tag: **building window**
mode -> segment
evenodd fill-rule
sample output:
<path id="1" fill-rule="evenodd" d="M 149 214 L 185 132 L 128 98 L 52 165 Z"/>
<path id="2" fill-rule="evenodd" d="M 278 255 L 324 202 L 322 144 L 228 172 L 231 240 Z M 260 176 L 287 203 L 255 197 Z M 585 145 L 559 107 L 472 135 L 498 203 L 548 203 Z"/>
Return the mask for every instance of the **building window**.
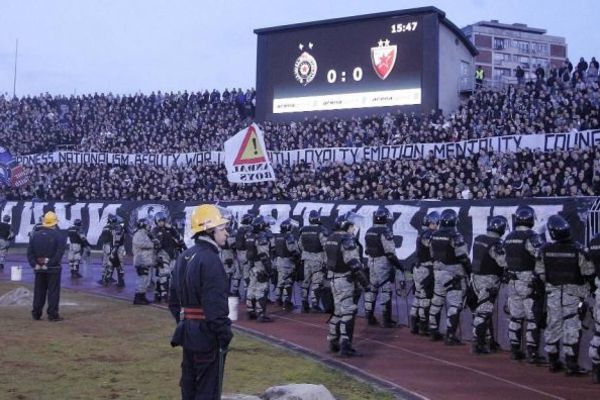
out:
<path id="1" fill-rule="evenodd" d="M 518 63 L 522 68 L 526 70 L 530 68 L 530 61 L 528 56 L 518 55 L 514 55 L 514 62 Z"/>
<path id="2" fill-rule="evenodd" d="M 532 49 L 532 53 L 535 54 L 545 56 L 549 55 L 549 47 L 547 43 L 539 43 L 533 42 L 531 43 Z"/>
<path id="3" fill-rule="evenodd" d="M 495 52 L 493 57 L 494 61 L 494 65 L 503 65 L 503 63 L 512 61 L 511 60 L 511 56 L 512 55 L 503 53 Z"/>
<path id="4" fill-rule="evenodd" d="M 497 50 L 502 50 L 507 48 L 508 46 L 509 48 L 510 40 L 511 39 L 500 38 L 496 38 L 495 36 L 494 41 L 494 49 Z"/>
<path id="5" fill-rule="evenodd" d="M 505 77 L 510 77 L 511 75 L 511 69 L 507 68 L 495 68 L 493 74 L 494 81 L 495 80 L 502 80 L 504 76 Z"/>
<path id="6" fill-rule="evenodd" d="M 472 71 L 471 65 L 469 62 L 462 60 L 461 59 L 460 68 L 460 76 L 463 77 L 469 77 L 473 74 L 471 74 L 471 69 Z"/>
<path id="7" fill-rule="evenodd" d="M 536 67 L 540 64 L 543 68 L 547 69 L 549 65 L 549 60 L 544 58 L 542 58 L 534 57 L 532 60 L 533 66 Z"/>
<path id="8" fill-rule="evenodd" d="M 530 53 L 530 43 L 526 41 L 518 40 L 513 40 L 512 47 L 516 49 L 521 53 L 525 53 L 526 54 Z"/>

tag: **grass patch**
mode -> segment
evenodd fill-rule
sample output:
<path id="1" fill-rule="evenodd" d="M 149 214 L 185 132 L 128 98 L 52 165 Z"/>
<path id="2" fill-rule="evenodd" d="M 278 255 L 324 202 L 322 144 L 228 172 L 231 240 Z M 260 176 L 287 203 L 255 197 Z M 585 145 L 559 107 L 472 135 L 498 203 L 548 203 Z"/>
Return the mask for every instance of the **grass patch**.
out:
<path id="1" fill-rule="evenodd" d="M 61 306 L 61 313 L 65 318 L 64 322 L 33 321 L 30 317 L 30 306 L 0 306 L 0 398 L 25 400 L 86 399 L 176 399 L 180 396 L 179 388 L 181 349 L 171 347 L 169 343 L 175 324 L 168 312 L 150 307 L 139 308 L 125 302 L 63 290 L 61 299 L 78 303 L 78 306 Z M 312 383 L 325 385 L 337 398 L 346 400 L 393 399 L 391 395 L 305 357 L 237 332 L 227 359 L 224 392 L 229 393 L 261 394 L 270 386 L 292 383 Z M 0 295 L 24 285 L 0 281 Z"/>

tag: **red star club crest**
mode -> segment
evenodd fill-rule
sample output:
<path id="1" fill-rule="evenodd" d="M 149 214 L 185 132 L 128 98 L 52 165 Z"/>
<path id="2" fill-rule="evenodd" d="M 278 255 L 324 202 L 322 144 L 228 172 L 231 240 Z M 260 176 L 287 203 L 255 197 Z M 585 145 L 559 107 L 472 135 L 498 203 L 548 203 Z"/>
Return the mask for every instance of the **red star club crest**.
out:
<path id="1" fill-rule="evenodd" d="M 392 71 L 395 64 L 397 52 L 397 45 L 389 45 L 389 40 L 384 40 L 386 41 L 380 40 L 377 47 L 371 47 L 371 57 L 373 68 L 380 79 L 385 80 Z"/>

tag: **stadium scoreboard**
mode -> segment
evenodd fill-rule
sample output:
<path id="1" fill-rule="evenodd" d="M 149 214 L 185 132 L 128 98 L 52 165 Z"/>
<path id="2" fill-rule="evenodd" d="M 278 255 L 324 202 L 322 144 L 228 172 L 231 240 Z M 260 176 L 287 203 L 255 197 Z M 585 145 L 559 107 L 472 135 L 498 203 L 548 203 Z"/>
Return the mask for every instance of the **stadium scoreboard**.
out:
<path id="1" fill-rule="evenodd" d="M 256 30 L 258 37 L 257 60 L 257 118 L 278 121 L 300 119 L 309 116 L 368 114 L 400 107 L 406 111 L 435 106 L 435 68 L 437 64 L 435 44 L 437 18 L 436 14 L 406 14 L 398 12 L 324 21 Z"/>

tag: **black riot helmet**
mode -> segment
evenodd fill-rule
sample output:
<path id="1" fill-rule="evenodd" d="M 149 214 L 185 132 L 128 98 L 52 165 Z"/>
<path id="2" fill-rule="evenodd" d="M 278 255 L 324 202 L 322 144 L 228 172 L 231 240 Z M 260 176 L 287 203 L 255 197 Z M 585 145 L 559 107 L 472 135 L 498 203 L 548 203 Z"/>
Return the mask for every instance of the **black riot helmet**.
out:
<path id="1" fill-rule="evenodd" d="M 109 214 L 107 219 L 109 224 L 113 224 L 117 223 L 118 220 L 116 216 L 112 214 Z"/>
<path id="2" fill-rule="evenodd" d="M 3 216 L 2 221 L 5 223 L 10 223 L 11 219 L 10 214 L 9 216 L 8 214 Z"/>
<path id="3" fill-rule="evenodd" d="M 251 225 L 253 221 L 253 217 L 252 215 L 247 213 L 248 214 L 244 214 L 241 219 L 241 224 L 244 225 Z"/>
<path id="4" fill-rule="evenodd" d="M 335 230 L 339 230 L 346 231 L 353 225 L 351 221 L 349 219 L 347 213 L 339 215 L 335 220 L 334 225 Z"/>
<path id="5" fill-rule="evenodd" d="M 503 236 L 506 231 L 508 223 L 507 219 L 503 216 L 494 216 L 488 221 L 487 231 L 493 232 L 498 234 L 499 236 Z"/>
<path id="6" fill-rule="evenodd" d="M 157 212 L 154 216 L 154 220 L 155 224 L 158 224 L 160 222 L 166 223 L 167 221 L 167 217 L 166 213 L 162 212 Z"/>
<path id="7" fill-rule="evenodd" d="M 446 209 L 441 213 L 440 220 L 440 226 L 442 227 L 451 228 L 455 228 L 457 225 L 457 221 L 458 217 L 456 211 L 455 211 L 451 209 Z"/>
<path id="8" fill-rule="evenodd" d="M 516 211 L 514 215 L 514 220 L 515 226 L 522 226 L 530 228 L 534 226 L 535 217 L 535 213 L 533 209 L 529 206 L 519 206 Z"/>
<path id="9" fill-rule="evenodd" d="M 280 232 L 283 233 L 287 233 L 292 231 L 294 225 L 293 224 L 291 219 L 285 219 L 280 225 Z"/>
<path id="10" fill-rule="evenodd" d="M 256 233 L 263 231 L 268 227 L 268 223 L 262 215 L 258 215 L 260 216 L 255 217 L 252 222 L 253 231 Z"/>
<path id="11" fill-rule="evenodd" d="M 82 222 L 81 219 L 75 219 L 73 223 L 73 225 L 77 227 L 81 227 L 82 226 Z"/>
<path id="12" fill-rule="evenodd" d="M 373 212 L 373 223 L 376 224 L 386 224 L 390 221 L 391 217 L 391 215 L 389 211 L 386 207 L 380 206 L 377 210 Z"/>
<path id="13" fill-rule="evenodd" d="M 548 218 L 547 226 L 550 236 L 554 241 L 567 241 L 571 239 L 571 229 L 570 225 L 562 216 L 558 215 L 553 215 Z"/>
<path id="14" fill-rule="evenodd" d="M 316 210 L 311 210 L 309 214 L 309 223 L 312 224 L 320 224 L 321 220 L 320 222 L 321 215 L 320 217 L 320 212 Z"/>
<path id="15" fill-rule="evenodd" d="M 145 218 L 140 218 L 139 220 L 138 218 L 136 225 L 138 230 L 141 229 L 146 229 L 148 226 L 148 220 Z"/>
<path id="16" fill-rule="evenodd" d="M 422 222 L 422 226 L 427 227 L 428 227 L 433 224 L 434 225 L 439 225 L 440 219 L 440 214 L 436 211 L 434 211 L 429 213 L 424 217 Z"/>

